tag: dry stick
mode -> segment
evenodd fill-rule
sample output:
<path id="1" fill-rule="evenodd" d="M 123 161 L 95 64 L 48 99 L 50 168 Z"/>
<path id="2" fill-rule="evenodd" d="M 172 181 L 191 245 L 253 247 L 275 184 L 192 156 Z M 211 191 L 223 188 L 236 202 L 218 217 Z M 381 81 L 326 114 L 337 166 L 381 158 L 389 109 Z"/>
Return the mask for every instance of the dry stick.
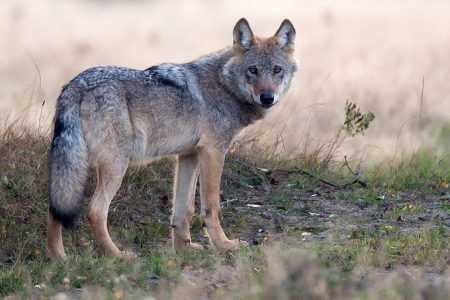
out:
<path id="1" fill-rule="evenodd" d="M 359 172 L 354 172 L 349 165 L 347 161 L 346 156 L 344 156 L 344 166 L 346 166 L 352 175 L 356 176 L 355 180 L 353 182 L 342 185 L 344 186 L 348 186 L 348 185 L 357 183 L 364 187 L 368 186 L 367 185 L 365 182 L 359 179 L 358 180 Z"/>
<path id="2" fill-rule="evenodd" d="M 274 169 L 270 171 L 275 172 L 282 172 L 290 174 L 293 173 L 300 173 L 308 176 L 308 177 L 316 179 L 321 182 L 325 184 L 329 185 L 336 188 L 340 187 L 328 181 L 321 179 L 314 175 L 308 172 L 297 167 L 296 168 L 292 170 L 280 169 Z M 240 160 L 235 159 L 237 160 L 235 161 L 254 170 L 257 169 L 256 167 L 250 164 Z"/>
<path id="3" fill-rule="evenodd" d="M 423 117 L 422 116 L 423 107 L 424 93 L 424 77 L 423 75 L 422 82 L 421 97 L 420 101 L 420 105 L 419 118 Z"/>
<path id="4" fill-rule="evenodd" d="M 276 169 L 272 171 L 280 172 L 284 172 L 290 174 L 295 173 L 299 173 L 305 175 L 306 175 L 311 178 L 313 178 L 323 183 L 333 187 L 336 188 L 340 188 L 340 186 L 320 178 L 308 172 L 297 167 L 292 170 Z"/>
<path id="5" fill-rule="evenodd" d="M 350 182 L 341 185 L 337 185 L 333 183 L 326 180 L 320 178 L 308 172 L 297 167 L 293 170 L 288 170 L 276 169 L 272 171 L 285 172 L 289 174 L 294 173 L 298 173 L 306 175 L 311 178 L 313 178 L 319 181 L 320 182 L 328 185 L 338 189 L 344 188 L 356 183 L 360 184 L 363 187 L 367 187 L 367 184 L 363 181 L 359 179 L 356 178 L 356 179 Z"/>
<path id="6" fill-rule="evenodd" d="M 367 187 L 367 184 L 363 181 L 357 178 L 354 180 L 348 183 L 346 183 L 342 185 L 338 185 L 331 182 L 318 177 L 317 176 L 297 167 L 291 170 L 281 169 L 274 169 L 270 171 L 275 172 L 283 172 L 289 174 L 295 173 L 299 173 L 305 175 L 309 177 L 317 180 L 322 183 L 330 186 L 334 188 L 339 189 L 345 188 L 353 184 L 357 183 L 363 187 Z M 258 168 L 250 164 L 240 160 L 234 160 L 237 162 L 254 170 Z"/>
<path id="7" fill-rule="evenodd" d="M 347 157 L 345 154 L 344 158 L 344 162 L 343 166 L 346 166 L 352 175 L 357 176 L 359 175 L 359 172 L 354 172 L 349 165 L 346 158 Z"/>

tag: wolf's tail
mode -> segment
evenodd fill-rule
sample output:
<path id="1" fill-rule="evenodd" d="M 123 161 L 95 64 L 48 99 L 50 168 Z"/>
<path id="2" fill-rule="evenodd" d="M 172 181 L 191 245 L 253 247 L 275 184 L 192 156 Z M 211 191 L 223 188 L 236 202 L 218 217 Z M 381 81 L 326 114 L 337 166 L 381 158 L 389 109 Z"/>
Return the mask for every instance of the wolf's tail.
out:
<path id="1" fill-rule="evenodd" d="M 73 226 L 82 208 L 84 200 L 84 187 L 87 179 L 88 171 L 88 156 L 87 147 L 82 128 L 80 113 L 81 93 L 78 88 L 67 85 L 63 90 L 59 97 L 55 121 L 54 133 L 49 157 L 50 191 L 50 212 L 56 220 L 60 221 L 65 227 L 69 227 Z"/>

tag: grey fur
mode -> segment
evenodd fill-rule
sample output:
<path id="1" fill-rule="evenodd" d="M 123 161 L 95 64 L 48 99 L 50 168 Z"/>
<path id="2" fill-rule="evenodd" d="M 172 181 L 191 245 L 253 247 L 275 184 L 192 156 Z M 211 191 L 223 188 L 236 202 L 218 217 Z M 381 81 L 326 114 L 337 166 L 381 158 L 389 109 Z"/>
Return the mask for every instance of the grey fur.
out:
<path id="1" fill-rule="evenodd" d="M 55 128 L 49 162 L 50 176 L 50 210 L 54 218 L 65 225 L 72 224 L 80 211 L 83 201 L 83 190 L 89 166 L 106 170 L 120 179 L 129 164 L 141 164 L 163 156 L 187 156 L 196 154 L 200 147 L 218 148 L 224 157 L 231 139 L 243 128 L 264 117 L 268 108 L 262 106 L 255 86 L 260 85 L 263 89 L 274 88 L 277 97 L 282 96 L 289 87 L 296 64 L 290 53 L 283 50 L 274 37 L 265 42 L 254 38 L 248 23 L 241 20 L 237 30 L 244 30 L 245 34 L 234 33 L 234 39 L 245 38 L 245 50 L 238 46 L 243 43 L 235 42 L 234 46 L 203 57 L 186 64 L 162 64 L 143 70 L 111 66 L 95 67 L 82 72 L 65 86 L 58 100 L 55 121 Z M 248 67 L 257 65 L 261 73 L 258 78 L 249 76 Z M 283 74 L 273 74 L 274 65 L 283 67 Z M 283 27 L 282 31 L 285 36 L 287 28 Z M 200 172 L 187 172 L 196 175 Z"/>

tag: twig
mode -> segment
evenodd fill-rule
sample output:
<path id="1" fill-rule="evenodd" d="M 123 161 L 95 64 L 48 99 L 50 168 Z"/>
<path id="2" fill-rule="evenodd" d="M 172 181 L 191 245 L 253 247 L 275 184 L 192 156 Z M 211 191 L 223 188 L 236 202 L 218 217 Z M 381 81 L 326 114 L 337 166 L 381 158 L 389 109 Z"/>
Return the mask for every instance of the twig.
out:
<path id="1" fill-rule="evenodd" d="M 320 182 L 333 187 L 336 188 L 338 188 L 341 187 L 337 185 L 326 180 L 320 178 L 308 172 L 297 167 L 296 168 L 292 170 L 276 169 L 275 169 L 271 171 L 278 172 L 284 172 L 290 174 L 295 173 L 299 173 L 305 175 L 306 175 L 311 178 L 313 178 L 319 181 Z"/>
<path id="2" fill-rule="evenodd" d="M 289 173 L 300 173 L 306 175 L 311 178 L 313 178 L 323 183 L 333 187 L 339 189 L 345 188 L 353 184 L 359 184 L 363 187 L 367 187 L 367 184 L 363 181 L 357 178 L 351 182 L 340 185 L 335 184 L 326 180 L 320 178 L 304 170 L 297 168 L 293 169 L 295 170 L 272 170 L 275 171 L 279 171 Z"/>
<path id="3" fill-rule="evenodd" d="M 324 179 L 320 178 L 313 174 L 297 167 L 295 168 L 290 170 L 284 169 L 274 169 L 269 171 L 274 172 L 281 172 L 289 174 L 298 173 L 305 175 L 309 177 L 317 180 L 322 183 L 330 186 L 334 188 L 339 189 L 345 188 L 353 184 L 358 184 L 362 186 L 363 187 L 367 187 L 367 184 L 363 181 L 357 178 L 354 180 L 348 183 L 346 183 L 342 185 L 338 185 Z M 250 164 L 240 160 L 235 160 L 235 161 L 256 171 L 259 169 L 253 165 Z"/>
<path id="4" fill-rule="evenodd" d="M 344 157 L 344 162 L 343 166 L 346 166 L 352 175 L 357 176 L 359 176 L 359 172 L 354 172 L 349 165 L 346 158 L 346 154 Z"/>
<path id="5" fill-rule="evenodd" d="M 367 188 L 367 183 L 366 183 L 363 181 L 359 179 L 355 179 L 354 181 L 341 185 L 340 188 L 344 188 L 356 183 L 360 185 L 365 188 L 366 186 Z"/>

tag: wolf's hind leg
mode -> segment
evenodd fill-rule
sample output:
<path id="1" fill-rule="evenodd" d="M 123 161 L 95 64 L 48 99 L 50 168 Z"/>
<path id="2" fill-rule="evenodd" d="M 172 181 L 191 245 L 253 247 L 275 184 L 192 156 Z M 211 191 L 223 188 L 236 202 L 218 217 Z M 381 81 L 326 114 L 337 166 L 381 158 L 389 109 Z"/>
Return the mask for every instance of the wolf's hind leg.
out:
<path id="1" fill-rule="evenodd" d="M 174 249 L 179 249 L 184 247 L 193 248 L 202 248 L 201 244 L 193 243 L 191 242 L 190 229 L 190 223 L 195 210 L 195 194 L 197 182 L 199 174 L 199 163 L 197 154 L 178 156 L 177 167 L 174 186 L 174 204 L 171 222 L 172 228 L 172 240 Z"/>
<path id="2" fill-rule="evenodd" d="M 55 219 L 49 210 L 48 219 L 48 226 L 46 246 L 49 256 L 53 259 L 64 259 L 66 256 L 63 245 L 62 236 L 62 223 Z"/>
<path id="3" fill-rule="evenodd" d="M 135 256 L 130 252 L 124 251 L 120 251 L 113 242 L 108 232 L 107 225 L 108 210 L 112 200 L 120 186 L 123 177 L 127 167 L 127 166 L 124 162 L 121 166 L 110 164 L 109 165 L 103 164 L 97 168 L 97 186 L 91 201 L 88 213 L 88 219 L 93 230 L 96 241 L 106 255 L 115 256 L 122 256 L 129 259 L 133 258 Z"/>

